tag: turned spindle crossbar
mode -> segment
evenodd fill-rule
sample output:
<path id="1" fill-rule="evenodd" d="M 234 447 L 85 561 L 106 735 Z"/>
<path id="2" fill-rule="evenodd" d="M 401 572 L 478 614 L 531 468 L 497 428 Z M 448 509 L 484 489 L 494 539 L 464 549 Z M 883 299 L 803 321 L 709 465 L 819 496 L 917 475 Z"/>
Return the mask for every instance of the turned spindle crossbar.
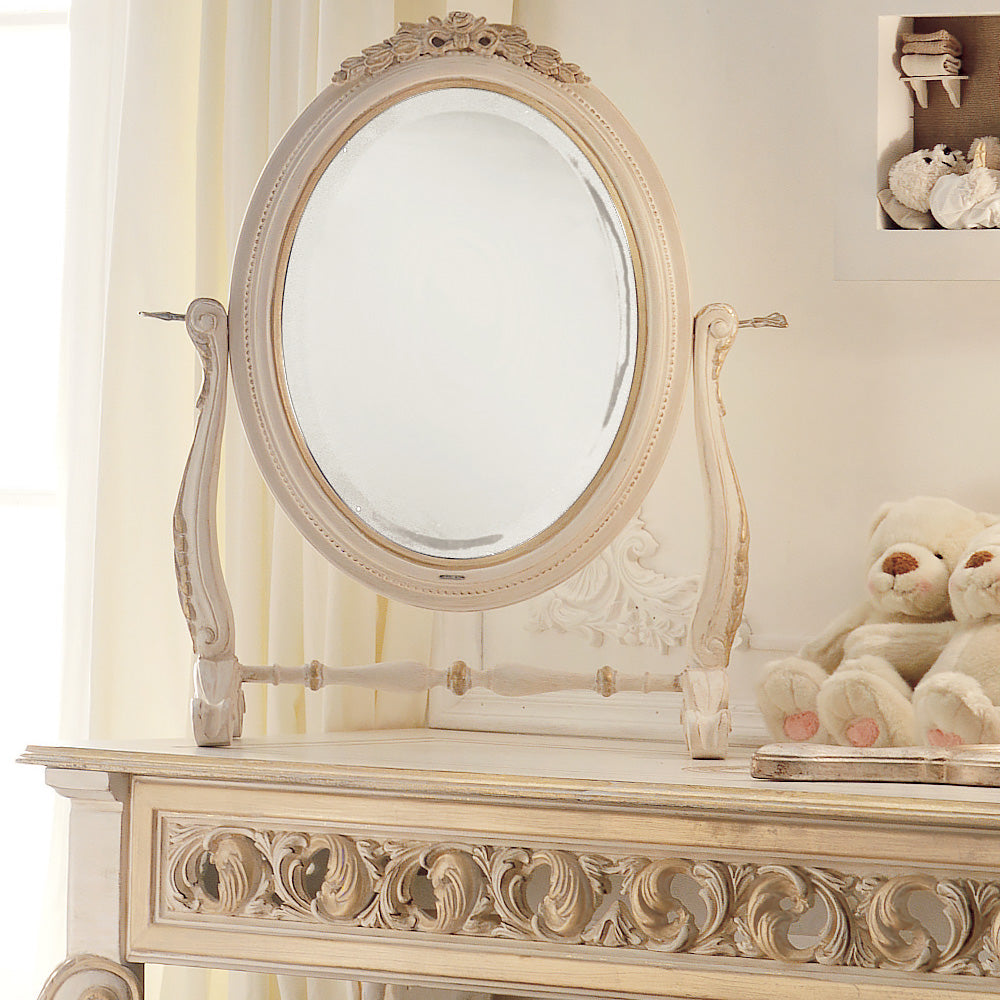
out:
<path id="1" fill-rule="evenodd" d="M 175 563 L 179 596 L 197 657 L 192 715 L 199 745 L 225 745 L 241 733 L 244 683 L 303 684 L 312 691 L 330 685 L 351 685 L 388 690 L 419 691 L 443 686 L 460 696 L 476 686 L 503 696 L 520 697 L 563 691 L 593 690 L 606 697 L 622 692 L 680 692 L 684 697 L 682 720 L 693 757 L 725 757 L 730 724 L 726 667 L 741 617 L 746 588 L 749 538 L 745 507 L 723 427 L 724 408 L 719 382 L 722 365 L 740 327 L 786 327 L 787 322 L 780 312 L 739 322 L 731 307 L 719 304 L 704 308 L 696 317 L 694 341 L 696 427 L 710 512 L 709 557 L 704 581 L 688 635 L 690 664 L 681 674 L 630 676 L 605 665 L 595 675 L 512 664 L 473 667 L 460 660 L 443 669 L 411 661 L 334 668 L 315 661 L 296 667 L 243 665 L 236 660 L 233 616 L 219 561 L 215 509 L 225 405 L 228 352 L 228 318 L 221 303 L 203 298 L 192 303 L 186 314 L 164 312 L 143 314 L 163 320 L 184 320 L 204 366 L 204 383 L 197 402 L 199 416 L 174 515 Z"/>

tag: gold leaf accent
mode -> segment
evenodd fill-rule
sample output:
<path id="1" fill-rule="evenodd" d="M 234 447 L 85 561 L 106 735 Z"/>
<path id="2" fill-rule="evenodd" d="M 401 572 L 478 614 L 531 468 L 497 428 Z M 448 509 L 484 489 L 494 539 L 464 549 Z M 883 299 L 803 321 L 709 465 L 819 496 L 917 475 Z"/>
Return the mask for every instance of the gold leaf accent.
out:
<path id="1" fill-rule="evenodd" d="M 569 849 L 497 846 L 484 843 L 371 840 L 331 830 L 278 830 L 246 820 L 219 827 L 206 818 L 165 819 L 159 871 L 159 915 L 174 924 L 236 928 L 272 921 L 305 927 L 311 933 L 333 925 L 418 934 L 443 934 L 640 953 L 652 951 L 713 957 L 735 957 L 782 966 L 806 965 L 1000 979 L 1000 879 L 845 873 L 830 869 L 784 864 L 628 854 L 615 857 Z M 918 892 L 935 900 L 949 932 L 935 936 L 928 924 L 925 905 L 910 907 Z M 825 918 L 817 929 L 797 922 L 811 909 Z M 705 906 L 697 916 L 689 904 L 695 889 Z"/>

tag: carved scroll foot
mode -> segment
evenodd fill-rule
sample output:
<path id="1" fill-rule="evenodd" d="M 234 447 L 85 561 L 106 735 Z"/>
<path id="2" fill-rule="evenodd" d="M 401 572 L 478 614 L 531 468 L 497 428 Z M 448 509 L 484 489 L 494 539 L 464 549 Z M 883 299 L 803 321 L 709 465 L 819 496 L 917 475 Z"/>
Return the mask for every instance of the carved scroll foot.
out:
<path id="1" fill-rule="evenodd" d="M 139 977 L 130 969 L 102 957 L 94 955 L 75 955 L 58 966 L 43 986 L 38 1000 L 142 1000 L 143 991 Z"/>
<path id="2" fill-rule="evenodd" d="M 724 669 L 706 669 L 688 668 L 681 673 L 680 680 L 684 701 L 681 717 L 690 756 L 694 759 L 726 759 L 731 720 L 728 704 L 728 676 Z"/>
<path id="3" fill-rule="evenodd" d="M 192 722 L 196 742 L 200 746 L 226 746 L 241 735 L 245 705 L 241 685 L 240 664 L 234 659 L 215 661 L 199 658 L 194 666 L 195 693 L 192 703 Z"/>

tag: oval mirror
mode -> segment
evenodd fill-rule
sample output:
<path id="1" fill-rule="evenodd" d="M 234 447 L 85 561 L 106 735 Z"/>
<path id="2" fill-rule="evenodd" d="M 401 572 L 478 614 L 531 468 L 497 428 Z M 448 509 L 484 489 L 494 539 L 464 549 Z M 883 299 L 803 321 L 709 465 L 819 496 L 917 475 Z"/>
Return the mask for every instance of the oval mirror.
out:
<path id="1" fill-rule="evenodd" d="M 467 559 L 509 552 L 543 533 L 577 503 L 604 464 L 620 430 L 631 392 L 638 344 L 636 289 L 627 236 L 613 200 L 591 164 L 549 118 L 509 97 L 487 91 L 451 88 L 404 99 L 363 126 L 322 172 L 295 226 L 282 289 L 279 370 L 304 447 L 343 508 L 394 544 L 421 555 Z"/>
<path id="2" fill-rule="evenodd" d="M 425 606 L 472 609 L 511 603 L 553 586 L 597 553 L 634 510 L 656 469 L 677 420 L 689 350 L 687 278 L 672 208 L 646 153 L 616 111 L 572 66 L 560 78 L 498 57 L 496 48 L 475 60 L 451 50 L 359 72 L 329 88 L 300 118 L 272 156 L 249 209 L 235 265 L 230 315 L 244 342 L 232 348 L 235 390 L 253 450 L 276 497 L 307 537 L 336 564 L 383 592 Z"/>

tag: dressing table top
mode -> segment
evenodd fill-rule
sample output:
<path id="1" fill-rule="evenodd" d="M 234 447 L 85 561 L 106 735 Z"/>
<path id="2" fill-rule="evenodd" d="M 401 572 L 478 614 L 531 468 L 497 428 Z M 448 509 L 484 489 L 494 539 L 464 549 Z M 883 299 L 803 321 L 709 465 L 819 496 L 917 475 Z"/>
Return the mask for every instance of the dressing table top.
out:
<path id="1" fill-rule="evenodd" d="M 27 749 L 21 760 L 48 766 L 47 782 L 73 801 L 71 881 L 89 902 L 69 931 L 73 957 L 54 974 L 46 1000 L 71 978 L 118 988 L 115 998 L 139 996 L 115 956 L 123 939 L 125 963 L 155 962 L 548 995 L 799 998 L 806 989 L 823 998 L 856 997 L 860 985 L 867 1000 L 966 998 L 993 994 L 1000 971 L 1000 881 L 995 862 L 1000 846 L 1000 789 L 870 783 L 761 782 L 750 777 L 748 756 L 692 762 L 682 748 L 650 742 L 409 730 L 242 740 L 227 748 L 197 748 L 184 740 Z"/>
<path id="2" fill-rule="evenodd" d="M 763 782 L 750 777 L 750 751 L 737 749 L 724 761 L 692 761 L 682 746 L 643 741 L 413 729 L 244 739 L 226 748 L 199 748 L 186 739 L 84 744 L 76 747 L 29 746 L 20 761 L 57 768 L 92 770 L 153 777 L 234 782 L 273 781 L 295 786 L 387 792 L 423 797 L 441 794 L 466 798 L 537 800 L 567 799 L 567 805 L 598 804 L 649 811 L 667 808 L 742 808 L 756 815 L 782 813 L 857 816 L 935 817 L 942 816 L 973 825 L 995 819 L 1000 803 L 1000 789 L 957 786 L 870 782 Z"/>

